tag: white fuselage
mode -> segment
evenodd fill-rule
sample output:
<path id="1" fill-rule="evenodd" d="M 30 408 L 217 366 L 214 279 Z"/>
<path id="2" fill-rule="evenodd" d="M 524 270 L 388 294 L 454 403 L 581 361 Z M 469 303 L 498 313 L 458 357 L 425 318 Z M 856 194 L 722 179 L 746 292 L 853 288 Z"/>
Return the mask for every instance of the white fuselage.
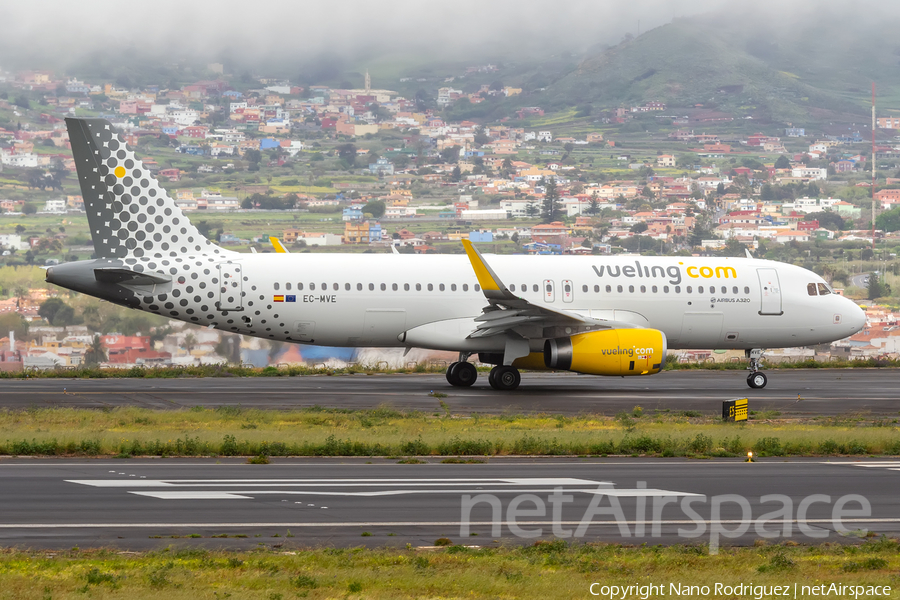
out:
<path id="1" fill-rule="evenodd" d="M 671 348 L 756 348 L 789 347 L 828 342 L 850 336 L 864 326 L 864 313 L 851 301 L 836 294 L 810 295 L 809 285 L 826 283 L 810 271 L 786 263 L 740 258 L 640 257 L 487 255 L 490 265 L 512 293 L 534 303 L 591 317 L 663 330 Z M 216 317 L 216 328 L 273 339 L 329 346 L 419 346 L 446 350 L 503 351 L 503 340 L 481 340 L 475 345 L 465 339 L 486 304 L 471 264 L 465 255 L 273 254 L 240 255 L 229 253 L 224 260 L 240 267 L 243 297 L 229 314 L 230 323 Z M 435 337 L 419 336 L 413 344 L 399 340 L 405 331 L 438 322 L 454 322 L 449 334 L 445 327 Z M 531 340 L 535 350 L 540 349 L 541 340 Z"/>

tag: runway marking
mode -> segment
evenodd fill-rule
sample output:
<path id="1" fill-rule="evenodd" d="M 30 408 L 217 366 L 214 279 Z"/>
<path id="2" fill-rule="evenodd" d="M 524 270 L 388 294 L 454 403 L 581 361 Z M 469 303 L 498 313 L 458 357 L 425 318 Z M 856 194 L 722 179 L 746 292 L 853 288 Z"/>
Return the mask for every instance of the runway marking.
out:
<path id="1" fill-rule="evenodd" d="M 129 494 L 167 500 L 206 500 L 245 499 L 269 495 L 301 495 L 353 497 L 374 497 L 434 494 L 472 494 L 553 493 L 556 489 L 568 492 L 621 497 L 704 496 L 700 494 L 649 488 L 629 489 L 615 489 L 613 483 L 573 478 L 502 478 L 368 479 L 285 479 L 137 480 L 64 480 L 69 483 L 101 488 L 125 488 Z M 240 486 L 238 490 L 184 490 L 184 488 L 207 487 Z M 352 491 L 334 491 L 335 488 L 393 488 L 378 490 Z M 154 491 L 133 491 L 137 488 L 168 488 Z M 306 490 L 288 489 L 298 487 L 311 488 Z"/>
<path id="2" fill-rule="evenodd" d="M 158 528 L 247 528 L 272 527 L 310 528 L 325 527 L 341 528 L 356 527 L 404 527 L 458 527 L 464 523 L 457 521 L 361 521 L 359 522 L 276 522 L 228 523 L 219 522 L 205 523 L 23 523 L 0 523 L 0 530 L 29 529 L 102 529 L 121 528 L 125 529 Z M 656 521 L 662 525 L 694 525 L 698 523 L 713 524 L 742 524 L 743 520 L 670 520 Z M 900 518 L 842 518 L 842 523 L 879 524 L 900 523 Z M 555 523 L 562 525 L 580 525 L 582 521 L 527 521 L 515 520 L 518 526 L 551 526 Z M 773 524 L 798 523 L 796 519 L 774 519 L 762 521 L 753 519 L 751 523 Z M 593 520 L 590 525 L 599 526 L 618 526 L 618 520 Z M 805 519 L 804 523 L 832 525 L 833 519 Z M 469 521 L 470 526 L 492 526 L 494 521 Z M 623 521 L 629 525 L 641 524 L 652 525 L 654 521 Z M 501 521 L 501 525 L 509 525 L 510 521 Z"/>

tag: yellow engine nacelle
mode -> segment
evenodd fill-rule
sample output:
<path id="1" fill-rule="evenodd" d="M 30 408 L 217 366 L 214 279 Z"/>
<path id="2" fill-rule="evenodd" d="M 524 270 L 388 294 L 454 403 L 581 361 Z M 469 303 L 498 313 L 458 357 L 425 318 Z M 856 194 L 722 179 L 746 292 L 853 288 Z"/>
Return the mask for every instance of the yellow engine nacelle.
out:
<path id="1" fill-rule="evenodd" d="M 594 331 L 561 338 L 547 340 L 544 345 L 544 360 L 546 368 L 566 370 L 587 374 L 617 376 L 644 375 L 655 374 L 664 368 L 666 360 L 667 342 L 665 334 L 657 329 L 615 329 Z"/>

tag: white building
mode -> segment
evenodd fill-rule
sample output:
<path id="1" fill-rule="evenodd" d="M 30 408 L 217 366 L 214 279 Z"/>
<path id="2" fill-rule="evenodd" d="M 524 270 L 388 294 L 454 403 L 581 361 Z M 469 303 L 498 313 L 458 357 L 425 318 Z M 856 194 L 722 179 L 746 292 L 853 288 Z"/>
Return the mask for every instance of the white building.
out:
<path id="1" fill-rule="evenodd" d="M 13 154 L 4 154 L 0 154 L 0 164 L 16 167 L 29 168 L 38 167 L 39 165 L 38 155 L 33 153 Z"/>
<path id="2" fill-rule="evenodd" d="M 827 169 L 823 168 L 796 167 L 792 169 L 792 177 L 809 179 L 814 180 L 825 180 L 827 177 Z"/>
<path id="3" fill-rule="evenodd" d="M 552 131 L 539 131 L 536 137 L 537 141 L 544 142 L 548 142 L 546 143 L 552 142 Z"/>
<path id="4" fill-rule="evenodd" d="M 48 213 L 54 213 L 61 214 L 67 212 L 67 203 L 66 199 L 58 199 L 54 200 L 46 200 L 43 212 Z"/>
<path id="5" fill-rule="evenodd" d="M 504 220 L 508 218 L 507 210 L 502 209 L 485 209 L 481 210 L 465 209 L 461 212 L 461 218 L 467 220 Z"/>

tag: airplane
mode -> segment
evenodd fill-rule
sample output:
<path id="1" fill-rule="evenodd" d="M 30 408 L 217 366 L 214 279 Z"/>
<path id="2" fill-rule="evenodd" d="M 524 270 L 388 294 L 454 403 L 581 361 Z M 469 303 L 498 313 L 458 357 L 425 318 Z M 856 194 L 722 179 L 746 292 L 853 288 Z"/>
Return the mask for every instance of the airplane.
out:
<path id="1" fill-rule="evenodd" d="M 864 328 L 865 314 L 854 302 L 836 293 L 823 278 L 799 266 L 751 258 L 483 255 L 469 240 L 463 240 L 465 255 L 245 254 L 222 248 L 200 234 L 108 120 L 70 117 L 66 121 L 96 258 L 48 267 L 47 282 L 132 308 L 218 330 L 286 342 L 332 346 L 424 348 L 459 353 L 445 375 L 450 386 L 473 386 L 479 375 L 470 358 L 494 365 L 487 380 L 492 388 L 502 391 L 516 390 L 521 380 L 519 369 L 547 369 L 608 376 L 653 375 L 665 369 L 667 352 L 673 349 L 744 349 L 749 361 L 748 386 L 757 389 L 767 386 L 767 376 L 760 369 L 764 349 L 825 343 L 848 337 Z"/>

